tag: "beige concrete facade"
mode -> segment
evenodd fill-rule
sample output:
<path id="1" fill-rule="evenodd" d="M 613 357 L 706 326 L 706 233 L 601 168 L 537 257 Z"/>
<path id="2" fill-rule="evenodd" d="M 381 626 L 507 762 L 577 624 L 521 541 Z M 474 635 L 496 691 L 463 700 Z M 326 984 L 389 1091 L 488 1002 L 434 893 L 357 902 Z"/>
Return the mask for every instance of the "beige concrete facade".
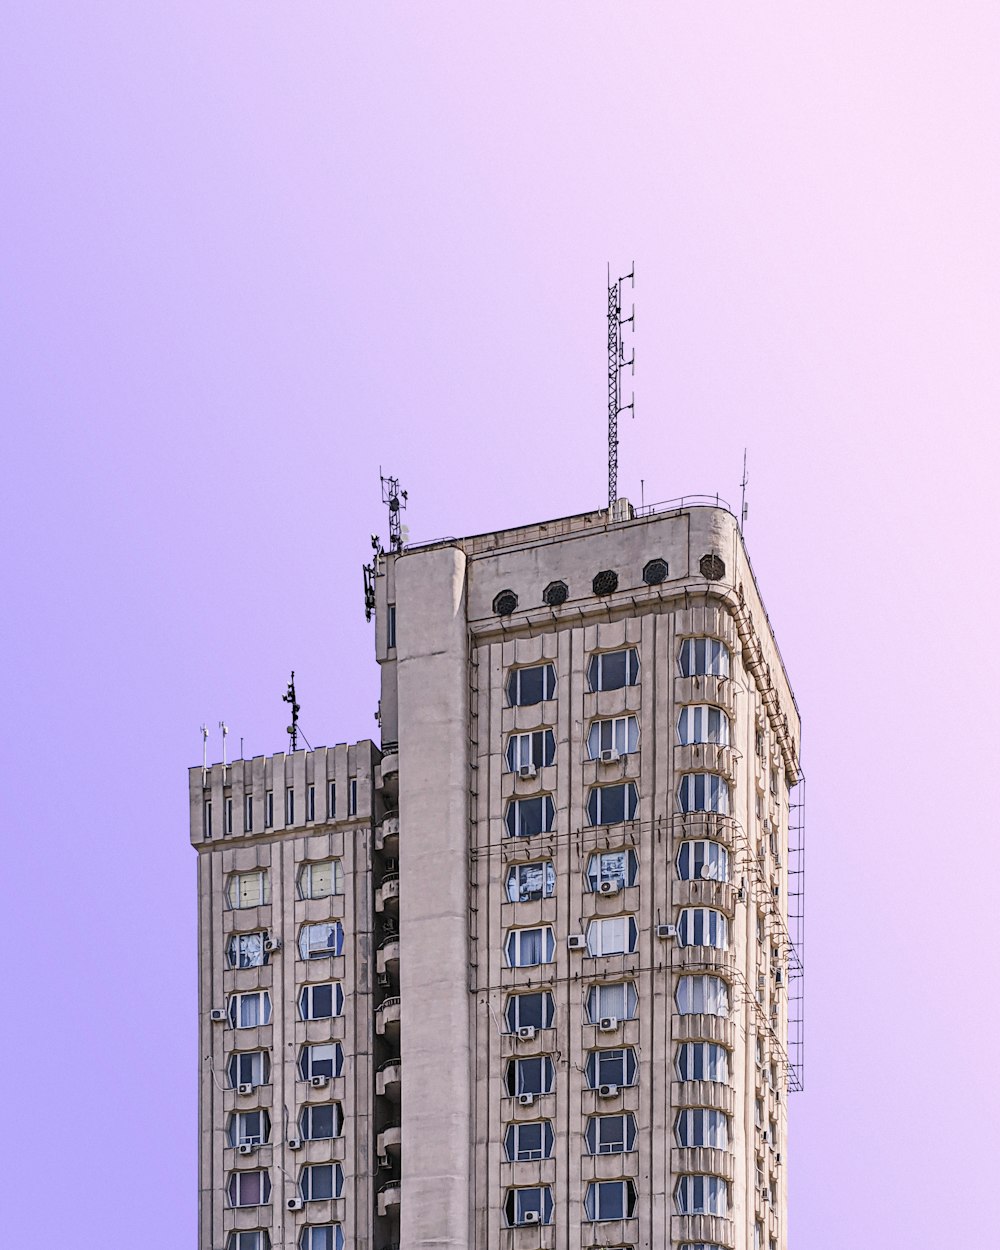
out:
<path id="1" fill-rule="evenodd" d="M 626 504 L 613 524 L 604 512 L 383 555 L 376 568 L 376 653 L 382 668 L 381 752 L 368 743 L 214 768 L 191 771 L 192 837 L 200 853 L 202 1044 L 201 1249 L 259 1250 L 227 1239 L 233 1228 L 267 1229 L 272 1247 L 324 1250 L 303 1229 L 338 1224 L 347 1248 L 570 1250 L 598 1247 L 787 1250 L 788 983 L 799 964 L 789 936 L 789 791 L 799 776 L 799 716 L 734 518 L 721 507 L 680 508 L 636 518 Z M 227 1116 L 243 1096 L 223 1087 L 241 1031 L 208 1018 L 245 985 L 272 984 L 272 1023 L 245 1033 L 271 1054 L 272 1081 L 256 1097 L 272 1111 L 271 1144 L 242 1157 L 226 1144 Z M 332 775 L 359 783 L 356 817 L 316 810 L 312 823 L 204 838 L 206 799 L 215 814 L 250 789 L 263 819 L 265 795 Z M 344 1074 L 335 1081 L 345 1123 L 339 1141 L 287 1146 L 301 1107 L 314 1095 L 298 1067 L 301 1045 L 318 1036 L 344 1039 Z M 344 920 L 344 955 L 324 961 L 344 986 L 342 1015 L 322 1022 L 298 1019 L 302 986 L 317 977 L 297 949 L 299 927 L 321 909 Z M 290 1212 L 306 1157 L 342 1159 L 345 1197 Z M 249 923 L 280 935 L 283 945 L 265 968 L 227 969 L 229 936 Z M 273 873 L 271 901 L 247 919 L 227 901 L 226 884 L 247 863 Z M 340 856 L 343 893 L 320 902 L 298 898 L 303 864 Z M 249 1212 L 229 1205 L 231 1173 L 269 1163 L 272 1199 Z"/>

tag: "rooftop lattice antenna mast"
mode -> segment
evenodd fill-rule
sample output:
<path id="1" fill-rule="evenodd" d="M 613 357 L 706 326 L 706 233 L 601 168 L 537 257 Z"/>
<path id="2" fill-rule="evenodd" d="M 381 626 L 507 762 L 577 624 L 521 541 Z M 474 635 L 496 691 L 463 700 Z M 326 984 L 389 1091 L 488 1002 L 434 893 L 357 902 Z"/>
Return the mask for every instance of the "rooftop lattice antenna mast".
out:
<path id="1" fill-rule="evenodd" d="M 628 280 L 634 290 L 634 262 L 630 273 L 620 277 L 612 283 L 608 264 L 608 442 L 609 518 L 613 516 L 618 494 L 617 480 L 618 472 L 618 419 L 622 412 L 630 411 L 634 414 L 634 394 L 627 405 L 621 403 L 621 372 L 627 367 L 634 373 L 635 354 L 633 346 L 629 359 L 625 359 L 624 330 L 628 325 L 634 333 L 634 303 L 629 318 L 622 319 L 622 284 Z"/>
<path id="2" fill-rule="evenodd" d="M 748 513 L 748 504 L 746 498 L 746 488 L 748 484 L 747 465 L 747 450 L 745 447 L 743 461 L 743 474 L 741 484 L 740 530 L 743 531 Z"/>
<path id="3" fill-rule="evenodd" d="M 285 693 L 282 697 L 282 701 L 291 704 L 292 714 L 291 724 L 287 726 L 290 743 L 290 752 L 294 753 L 297 749 L 298 731 L 298 717 L 300 706 L 296 699 L 295 680 L 295 674 L 293 669 Z"/>
<path id="4" fill-rule="evenodd" d="M 408 493 L 400 490 L 399 478 L 384 476 L 380 471 L 383 503 L 388 505 L 389 517 L 390 551 L 401 552 L 408 537 L 408 527 L 402 525 L 400 512 L 407 507 Z"/>

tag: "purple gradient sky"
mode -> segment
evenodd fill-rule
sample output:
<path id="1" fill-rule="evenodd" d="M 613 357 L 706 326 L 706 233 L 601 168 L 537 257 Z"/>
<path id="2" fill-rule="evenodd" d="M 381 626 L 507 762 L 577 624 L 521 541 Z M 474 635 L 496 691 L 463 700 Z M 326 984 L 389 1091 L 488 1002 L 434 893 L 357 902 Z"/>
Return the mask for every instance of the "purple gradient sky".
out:
<path id="1" fill-rule="evenodd" d="M 750 455 L 748 543 L 804 716 L 809 798 L 807 1091 L 793 1100 L 792 1250 L 984 1245 L 995 1222 L 984 1203 L 998 1158 L 995 842 L 987 716 L 999 693 L 994 627 L 998 369 L 1000 9 L 996 4 L 594 5 L 59 3 L 7 1 L 0 22 L 4 468 L 6 728 L 5 992 L 3 1172 L 8 1243 L 173 1249 L 194 1243 L 196 1027 L 194 855 L 187 844 L 185 768 L 200 759 L 199 723 L 225 717 L 250 754 L 282 749 L 286 671 L 297 669 L 305 730 L 314 745 L 372 735 L 377 673 L 360 597 L 360 565 L 382 520 L 379 462 L 403 476 L 414 539 L 477 531 L 600 506 L 605 489 L 604 263 L 637 259 L 637 419 L 623 430 L 621 485 L 633 499 L 711 490 L 737 500 L 743 445 Z"/>

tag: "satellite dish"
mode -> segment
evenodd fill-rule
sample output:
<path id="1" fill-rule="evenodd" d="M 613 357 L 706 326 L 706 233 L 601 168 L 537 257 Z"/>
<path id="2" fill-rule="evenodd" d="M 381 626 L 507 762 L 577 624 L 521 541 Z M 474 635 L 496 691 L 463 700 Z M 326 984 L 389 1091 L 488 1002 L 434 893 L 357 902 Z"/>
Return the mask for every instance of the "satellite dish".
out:
<path id="1" fill-rule="evenodd" d="M 705 862 L 700 869 L 700 876 L 704 879 L 711 879 L 713 875 L 713 870 L 712 866 Z"/>

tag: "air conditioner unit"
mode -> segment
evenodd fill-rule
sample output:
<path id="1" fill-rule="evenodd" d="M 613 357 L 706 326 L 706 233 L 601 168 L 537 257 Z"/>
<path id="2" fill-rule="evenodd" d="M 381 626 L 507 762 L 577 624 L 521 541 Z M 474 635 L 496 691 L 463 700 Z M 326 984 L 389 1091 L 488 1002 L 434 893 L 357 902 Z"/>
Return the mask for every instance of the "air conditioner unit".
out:
<path id="1" fill-rule="evenodd" d="M 253 1094 L 255 1088 L 252 1082 L 248 1082 L 246 1083 L 240 1083 L 237 1088 L 238 1093 L 241 1095 L 249 1095 Z"/>
<path id="2" fill-rule="evenodd" d="M 656 927 L 656 936 L 661 939 L 675 938 L 677 935 L 677 926 L 673 924 L 658 924 Z"/>
<path id="3" fill-rule="evenodd" d="M 766 977 L 764 973 L 759 973 L 757 977 L 757 984 L 759 988 L 763 988 L 766 984 Z"/>
<path id="4" fill-rule="evenodd" d="M 292 1211 L 298 1211 L 302 1210 L 304 1206 L 304 1202 L 302 1198 L 295 1197 L 287 1200 L 286 1205 L 287 1210 Z"/>
<path id="5" fill-rule="evenodd" d="M 516 1031 L 516 1035 L 519 1040 L 528 1041 L 532 1040 L 536 1037 L 537 1030 L 535 1026 L 520 1026 Z"/>
<path id="6" fill-rule="evenodd" d="M 377 1157 L 377 1163 L 379 1168 L 384 1169 L 389 1169 L 391 1166 L 391 1161 L 388 1154 L 379 1154 Z"/>
<path id="7" fill-rule="evenodd" d="M 603 1084 L 598 1087 L 597 1093 L 600 1098 L 612 1098 L 617 1096 L 619 1092 L 619 1086 L 612 1084 Z"/>
<path id="8" fill-rule="evenodd" d="M 329 1076 L 323 1075 L 319 1075 L 310 1077 L 310 1085 L 316 1089 L 322 1089 L 328 1086 L 330 1080 Z"/>
<path id="9" fill-rule="evenodd" d="M 617 880 L 606 880 L 601 882 L 598 888 L 598 892 L 602 895 L 614 895 L 620 892 L 621 886 Z"/>
<path id="10" fill-rule="evenodd" d="M 387 988 L 391 986 L 391 979 L 388 973 L 381 973 L 377 975 L 377 982 L 380 987 Z"/>
<path id="11" fill-rule="evenodd" d="M 303 1142 L 301 1138 L 296 1137 L 292 1137 L 287 1140 L 287 1146 L 289 1150 L 294 1151 L 301 1149 Z"/>
<path id="12" fill-rule="evenodd" d="M 569 950 L 581 950 L 586 948 L 586 939 L 584 935 L 580 934 L 568 935 L 567 942 Z"/>
<path id="13" fill-rule="evenodd" d="M 523 1213 L 520 1223 L 524 1225 L 540 1224 L 541 1220 L 541 1214 L 537 1211 L 528 1211 Z"/>
<path id="14" fill-rule="evenodd" d="M 603 1032 L 612 1032 L 617 1031 L 619 1024 L 617 1017 L 603 1017 L 599 1019 L 598 1027 L 598 1031 Z"/>
<path id="15" fill-rule="evenodd" d="M 620 758 L 620 753 L 614 748 L 602 750 L 600 753 L 600 763 L 612 763 L 617 762 Z"/>
<path id="16" fill-rule="evenodd" d="M 761 1191 L 761 1199 L 764 1204 L 769 1204 L 770 1200 L 770 1192 L 768 1188 L 764 1187 Z"/>
<path id="17" fill-rule="evenodd" d="M 532 764 L 525 764 L 518 767 L 518 777 L 523 780 L 533 779 L 537 777 L 537 768 Z"/>
<path id="18" fill-rule="evenodd" d="M 280 938 L 269 936 L 263 940 L 263 950 L 268 953 L 273 953 L 279 950 L 281 945 Z"/>
<path id="19" fill-rule="evenodd" d="M 237 1150 L 238 1154 L 243 1155 L 249 1155 L 253 1153 L 256 1148 L 255 1144 L 247 1143 L 242 1143 L 238 1145 Z"/>
<path id="20" fill-rule="evenodd" d="M 227 1012 L 223 1009 L 212 1009 L 210 1013 L 210 1018 L 213 1023 L 224 1023 L 227 1018 Z"/>
<path id="21" fill-rule="evenodd" d="M 517 1095 L 518 1105 L 525 1106 L 530 1106 L 534 1104 L 535 1099 L 535 1095 L 531 1093 L 524 1093 Z"/>

